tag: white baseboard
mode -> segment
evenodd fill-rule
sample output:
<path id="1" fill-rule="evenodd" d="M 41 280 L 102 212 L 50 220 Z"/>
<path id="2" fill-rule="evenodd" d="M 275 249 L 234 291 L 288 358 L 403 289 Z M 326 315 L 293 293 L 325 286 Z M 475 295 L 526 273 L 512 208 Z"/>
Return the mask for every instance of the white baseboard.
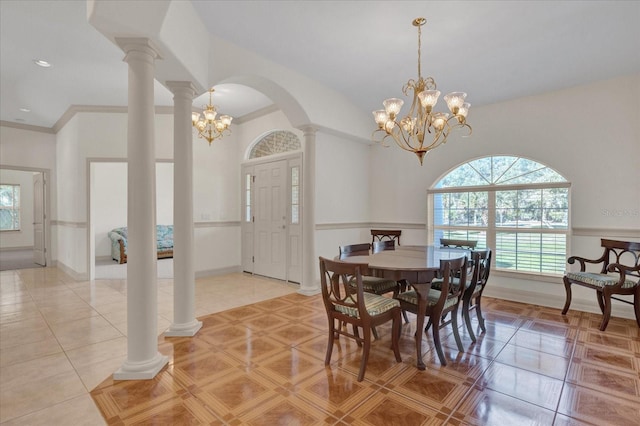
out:
<path id="1" fill-rule="evenodd" d="M 34 246 L 21 246 L 19 247 L 2 247 L 1 246 L 0 251 L 7 251 L 26 250 L 33 250 L 34 248 Z"/>
<path id="2" fill-rule="evenodd" d="M 560 297 L 550 297 L 548 294 L 489 285 L 483 295 L 493 298 L 525 303 L 554 308 L 561 309 L 564 307 L 565 299 L 564 294 Z M 573 297 L 570 308 L 572 310 L 601 314 L 596 301 L 595 290 L 592 300 Z M 613 301 L 612 312 L 612 317 L 617 317 L 629 319 L 635 319 L 635 315 L 633 306 L 615 301 Z"/>
<path id="3" fill-rule="evenodd" d="M 58 260 L 53 260 L 51 266 L 56 267 L 66 274 L 72 277 L 76 281 L 84 281 L 88 280 L 88 273 L 79 273 L 74 270 Z"/>
<path id="4" fill-rule="evenodd" d="M 235 266 L 207 270 L 197 271 L 195 274 L 195 278 L 201 278 L 211 276 L 225 275 L 226 274 L 241 272 L 243 270 L 239 264 Z"/>

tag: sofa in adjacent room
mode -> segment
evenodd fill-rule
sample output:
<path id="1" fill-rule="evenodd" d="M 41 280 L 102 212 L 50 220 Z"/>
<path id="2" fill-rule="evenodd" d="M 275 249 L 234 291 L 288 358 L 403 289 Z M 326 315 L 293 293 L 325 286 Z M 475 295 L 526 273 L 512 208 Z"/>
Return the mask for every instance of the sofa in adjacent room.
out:
<path id="1" fill-rule="evenodd" d="M 112 230 L 107 234 L 111 240 L 111 255 L 114 260 L 121 264 L 127 262 L 127 227 L 120 227 Z M 173 257 L 173 225 L 156 225 L 157 249 L 157 255 L 158 259 L 165 258 L 169 258 Z"/>

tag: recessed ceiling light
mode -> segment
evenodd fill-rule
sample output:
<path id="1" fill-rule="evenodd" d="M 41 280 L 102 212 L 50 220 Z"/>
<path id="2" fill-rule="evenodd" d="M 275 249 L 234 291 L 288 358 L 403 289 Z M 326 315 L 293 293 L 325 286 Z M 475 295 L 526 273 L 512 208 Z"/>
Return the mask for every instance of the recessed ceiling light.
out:
<path id="1" fill-rule="evenodd" d="M 23 107 L 18 109 L 20 110 L 19 111 L 27 113 L 32 111 L 28 108 Z"/>
<path id="2" fill-rule="evenodd" d="M 39 66 L 41 67 L 48 68 L 52 66 L 51 63 L 47 62 L 46 60 L 38 59 L 34 59 L 34 63 Z"/>

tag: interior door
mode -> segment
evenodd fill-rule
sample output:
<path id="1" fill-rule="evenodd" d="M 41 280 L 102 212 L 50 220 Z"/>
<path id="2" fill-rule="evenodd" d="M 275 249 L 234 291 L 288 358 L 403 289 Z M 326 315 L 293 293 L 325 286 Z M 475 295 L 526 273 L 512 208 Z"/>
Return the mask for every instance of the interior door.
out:
<path id="1" fill-rule="evenodd" d="M 286 263 L 287 253 L 286 249 L 287 227 L 287 160 L 282 160 L 256 165 L 254 170 L 255 174 L 254 191 L 255 205 L 254 216 L 254 273 L 283 280 L 287 279 L 286 272 Z"/>
<path id="2" fill-rule="evenodd" d="M 33 178 L 33 192 L 34 196 L 33 209 L 34 219 L 33 223 L 34 231 L 34 246 L 33 255 L 34 263 L 39 265 L 46 266 L 45 243 L 44 220 L 45 222 L 44 207 L 44 177 L 43 173 L 34 173 Z"/>

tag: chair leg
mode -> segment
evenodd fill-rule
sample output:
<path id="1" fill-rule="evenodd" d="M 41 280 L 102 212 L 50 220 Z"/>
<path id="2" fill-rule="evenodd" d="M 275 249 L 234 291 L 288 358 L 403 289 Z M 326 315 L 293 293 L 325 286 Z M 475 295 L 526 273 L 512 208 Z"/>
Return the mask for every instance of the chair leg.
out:
<path id="1" fill-rule="evenodd" d="M 604 301 L 602 292 L 598 291 L 596 291 L 596 296 L 601 312 L 604 314 L 606 308 L 605 305 L 605 301 Z"/>
<path id="2" fill-rule="evenodd" d="M 363 345 L 359 336 L 359 331 L 358 327 L 354 324 L 352 324 L 352 327 L 353 333 L 355 337 L 356 342 L 359 347 Z"/>
<path id="3" fill-rule="evenodd" d="M 405 323 L 409 324 L 408 323 L 410 322 L 407 315 L 407 312 L 403 310 L 402 313 Z"/>
<path id="4" fill-rule="evenodd" d="M 455 309 L 451 311 L 452 319 L 452 324 L 454 336 L 459 352 L 464 352 L 464 347 L 463 347 L 459 332 L 458 319 L 458 309 L 456 306 Z"/>
<path id="5" fill-rule="evenodd" d="M 636 290 L 634 296 L 634 306 L 636 321 L 638 325 L 639 328 L 640 326 L 640 285 L 638 285 L 637 287 L 636 285 Z"/>
<path id="6" fill-rule="evenodd" d="M 600 331 L 605 331 L 609 321 L 611 313 L 611 294 L 604 292 L 597 292 L 599 295 L 599 301 L 601 300 L 604 305 L 603 310 L 603 318 L 600 327 Z"/>
<path id="7" fill-rule="evenodd" d="M 481 297 L 477 297 L 475 301 L 475 305 L 476 315 L 479 322 L 479 324 L 483 332 L 486 332 L 485 321 L 482 313 L 481 302 Z"/>
<path id="8" fill-rule="evenodd" d="M 427 332 L 432 325 L 432 323 L 431 316 L 428 320 L 428 321 L 425 327 L 425 333 Z"/>
<path id="9" fill-rule="evenodd" d="M 371 329 L 373 335 L 375 339 L 375 340 L 379 340 L 379 337 L 376 329 L 374 325 Z"/>
<path id="10" fill-rule="evenodd" d="M 432 330 L 434 345 L 436 349 L 439 360 L 442 366 L 446 366 L 447 365 L 446 361 L 441 345 L 439 331 L 439 327 L 435 326 L 433 326 L 433 332 Z M 426 331 L 425 329 L 425 333 L 426 335 Z"/>
<path id="11" fill-rule="evenodd" d="M 399 313 L 396 318 L 395 316 L 392 323 L 392 347 L 397 363 L 402 361 L 399 350 L 399 339 L 401 331 L 402 324 L 402 320 Z"/>
<path id="12" fill-rule="evenodd" d="M 328 339 L 327 350 L 325 360 L 325 365 L 329 365 L 331 357 L 334 344 L 334 340 L 336 336 L 337 332 L 335 330 L 335 321 L 332 317 L 329 322 L 329 334 Z"/>
<path id="13" fill-rule="evenodd" d="M 468 300 L 463 300 L 463 307 L 462 312 L 465 322 L 467 330 L 469 334 L 471 340 L 475 343 L 476 339 L 475 335 L 473 331 L 472 324 L 470 318 L 470 301 Z"/>
<path id="14" fill-rule="evenodd" d="M 364 344 L 359 373 L 358 376 L 357 381 L 362 381 L 364 377 L 367 363 L 368 361 L 369 353 L 371 342 L 371 334 L 370 330 L 363 330 L 364 338 Z"/>
<path id="15" fill-rule="evenodd" d="M 571 287 L 571 283 L 568 281 L 566 277 L 564 277 L 563 280 L 565 288 L 566 295 L 566 299 L 564 307 L 561 313 L 564 315 L 568 312 L 572 297 Z"/>

